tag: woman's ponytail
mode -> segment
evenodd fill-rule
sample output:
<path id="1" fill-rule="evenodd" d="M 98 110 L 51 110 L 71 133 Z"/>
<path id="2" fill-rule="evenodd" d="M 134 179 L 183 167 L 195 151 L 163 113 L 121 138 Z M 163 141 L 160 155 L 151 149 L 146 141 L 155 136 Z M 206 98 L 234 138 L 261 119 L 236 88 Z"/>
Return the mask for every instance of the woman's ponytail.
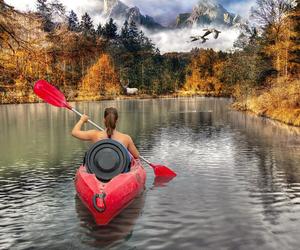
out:
<path id="1" fill-rule="evenodd" d="M 116 127 L 116 123 L 118 118 L 118 114 L 116 109 L 111 107 L 112 108 L 106 108 L 104 113 L 105 125 L 107 129 L 107 134 L 110 139 Z"/>

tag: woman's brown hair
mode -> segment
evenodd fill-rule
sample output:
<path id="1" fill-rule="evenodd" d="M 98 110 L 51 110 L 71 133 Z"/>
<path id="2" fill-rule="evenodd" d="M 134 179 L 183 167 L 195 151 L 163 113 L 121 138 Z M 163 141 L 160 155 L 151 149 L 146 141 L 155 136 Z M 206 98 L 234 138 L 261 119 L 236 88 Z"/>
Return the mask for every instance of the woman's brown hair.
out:
<path id="1" fill-rule="evenodd" d="M 116 124 L 118 117 L 118 113 L 116 108 L 110 107 L 111 108 L 106 108 L 104 112 L 105 125 L 107 129 L 107 134 L 110 139 L 112 135 L 115 128 L 116 128 Z"/>

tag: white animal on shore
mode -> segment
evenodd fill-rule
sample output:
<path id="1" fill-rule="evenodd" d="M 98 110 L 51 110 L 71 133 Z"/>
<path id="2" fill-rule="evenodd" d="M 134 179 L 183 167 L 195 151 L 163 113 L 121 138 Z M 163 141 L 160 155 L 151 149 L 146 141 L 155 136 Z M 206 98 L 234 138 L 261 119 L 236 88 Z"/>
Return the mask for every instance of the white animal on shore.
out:
<path id="1" fill-rule="evenodd" d="M 138 90 L 137 88 L 128 88 L 127 86 L 126 91 L 126 92 L 128 95 L 132 95 L 137 94 Z"/>
<path id="2" fill-rule="evenodd" d="M 125 85 L 125 86 L 122 84 L 121 84 L 127 96 L 128 95 L 134 95 L 138 93 L 138 89 L 136 88 L 129 88 L 128 85 L 130 84 Z"/>

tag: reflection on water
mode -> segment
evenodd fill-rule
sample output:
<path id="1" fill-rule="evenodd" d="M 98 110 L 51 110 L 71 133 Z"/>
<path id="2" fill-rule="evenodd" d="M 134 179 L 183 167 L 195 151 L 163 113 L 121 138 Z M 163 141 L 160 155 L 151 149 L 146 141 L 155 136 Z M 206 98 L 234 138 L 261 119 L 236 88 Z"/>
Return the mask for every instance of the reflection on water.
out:
<path id="1" fill-rule="evenodd" d="M 153 187 L 163 187 L 165 186 L 176 177 L 173 176 L 157 176 L 154 178 Z"/>
<path id="2" fill-rule="evenodd" d="M 124 242 L 129 241 L 133 233 L 134 226 L 137 219 L 141 214 L 145 201 L 145 194 L 138 197 L 115 219 L 108 225 L 104 227 L 96 226 L 92 217 L 84 205 L 83 205 L 78 197 L 76 197 L 76 210 L 78 217 L 80 220 L 81 230 L 83 235 L 82 239 L 82 243 L 92 247 L 96 248 L 100 246 L 103 247 L 112 248 L 121 244 Z"/>
<path id="3" fill-rule="evenodd" d="M 145 166 L 147 170 L 146 191 L 107 227 L 97 227 L 89 213 L 76 197 L 73 182 L 73 178 L 88 144 L 76 140 L 70 136 L 70 131 L 77 119 L 72 113 L 43 104 L 0 106 L 0 249 L 108 249 L 291 249 L 299 249 L 300 215 L 300 130 L 296 128 L 289 128 L 270 121 L 230 110 L 228 106 L 231 100 L 211 98 L 183 98 L 179 99 L 138 100 L 95 102 L 74 104 L 80 111 L 88 113 L 96 123 L 102 124 L 102 114 L 106 106 L 115 106 L 120 110 L 119 130 L 131 134 L 141 153 L 152 162 L 166 165 L 176 171 L 178 176 L 172 180 L 155 179 L 151 168 Z"/>

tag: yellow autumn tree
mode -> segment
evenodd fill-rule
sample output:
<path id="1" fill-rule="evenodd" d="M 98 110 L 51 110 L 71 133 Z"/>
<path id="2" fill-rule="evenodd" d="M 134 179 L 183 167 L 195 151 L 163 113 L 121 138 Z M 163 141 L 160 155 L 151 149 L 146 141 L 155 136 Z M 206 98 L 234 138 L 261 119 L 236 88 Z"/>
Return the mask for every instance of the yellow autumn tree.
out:
<path id="1" fill-rule="evenodd" d="M 183 87 L 184 91 L 201 92 L 209 94 L 212 93 L 215 95 L 219 95 L 222 89 L 222 85 L 220 81 L 217 76 L 218 76 L 222 63 L 218 56 L 217 52 L 216 52 L 211 49 L 207 50 L 201 49 L 192 59 L 187 71 L 188 72 L 185 83 Z"/>
<path id="2" fill-rule="evenodd" d="M 265 51 L 267 55 L 273 57 L 273 64 L 274 68 L 278 71 L 278 76 L 289 78 L 289 68 L 290 56 L 289 51 L 293 49 L 296 45 L 291 38 L 295 36 L 295 33 L 293 29 L 292 21 L 289 17 L 288 13 L 281 23 L 281 30 L 276 30 L 272 25 L 269 29 L 267 34 L 269 39 L 274 41 L 265 46 Z"/>
<path id="3" fill-rule="evenodd" d="M 294 67 L 292 60 L 294 56 L 289 51 L 299 51 L 299 43 L 296 38 L 299 37 L 299 1 L 282 0 L 278 1 L 258 0 L 256 2 L 257 6 L 252 9 L 252 15 L 261 26 L 262 32 L 262 39 L 263 50 L 272 60 L 274 69 L 278 72 L 277 83 L 279 82 L 280 77 L 284 77 L 285 79 L 290 78 L 293 73 L 292 67 Z"/>
<path id="4" fill-rule="evenodd" d="M 120 87 L 119 80 L 112 62 L 108 54 L 102 54 L 96 63 L 88 69 L 86 74 L 82 80 L 81 85 L 79 92 L 78 98 L 81 100 L 87 99 L 91 100 L 97 100 L 101 97 L 112 97 L 120 94 Z"/>
<path id="5" fill-rule="evenodd" d="M 46 35 L 40 28 L 41 21 L 37 15 L 33 13 L 24 13 L 16 10 L 2 1 L 0 1 L 0 103 L 17 103 L 38 101 L 32 90 L 32 83 L 38 79 L 42 78 L 46 75 L 43 57 L 46 53 L 47 44 L 46 41 Z"/>

